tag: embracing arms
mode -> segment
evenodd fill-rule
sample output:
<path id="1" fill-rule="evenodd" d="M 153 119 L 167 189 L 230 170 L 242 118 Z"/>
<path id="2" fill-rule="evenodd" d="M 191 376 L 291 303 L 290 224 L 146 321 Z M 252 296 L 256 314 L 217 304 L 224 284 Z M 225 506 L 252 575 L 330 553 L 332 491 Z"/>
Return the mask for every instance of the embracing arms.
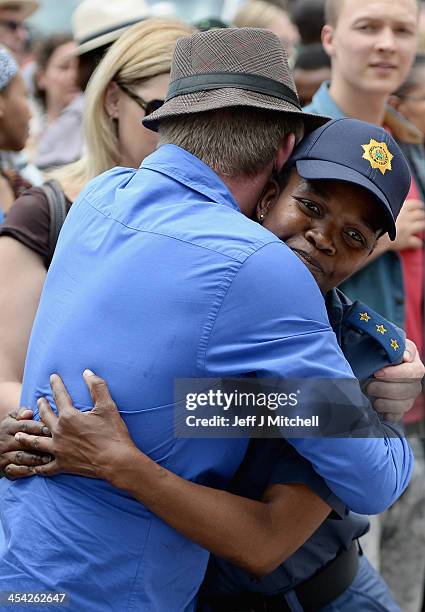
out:
<path id="1" fill-rule="evenodd" d="M 104 479 L 128 492 L 174 528 L 205 548 L 256 575 L 270 573 L 304 543 L 328 516 L 331 508 L 321 497 L 303 484 L 272 485 L 267 488 L 261 500 L 257 501 L 187 481 L 160 466 L 136 448 L 103 380 L 86 371 L 85 378 L 95 405 L 92 411 L 83 413 L 73 408 L 71 400 L 60 378 L 53 375 L 51 382 L 54 400 L 59 412 L 59 417 L 54 416 L 46 399 L 39 399 L 40 416 L 52 431 L 52 438 L 43 423 L 29 420 L 33 413 L 25 409 L 3 421 L 0 427 L 0 467 L 10 479 L 36 474 L 48 476 L 63 472 Z M 409 408 L 417 394 L 417 378 L 421 371 L 422 365 L 411 343 L 409 363 L 384 369 L 382 378 L 369 384 L 370 393 L 377 398 L 375 408 L 385 413 L 398 409 L 398 419 Z M 399 375 L 406 379 L 404 383 L 393 382 Z"/>

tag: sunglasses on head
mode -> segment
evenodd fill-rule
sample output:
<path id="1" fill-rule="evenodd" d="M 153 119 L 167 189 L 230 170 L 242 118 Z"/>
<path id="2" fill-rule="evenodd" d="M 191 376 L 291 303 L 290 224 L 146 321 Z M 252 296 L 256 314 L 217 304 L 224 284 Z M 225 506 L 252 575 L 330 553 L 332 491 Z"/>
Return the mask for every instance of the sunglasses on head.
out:
<path id="1" fill-rule="evenodd" d="M 164 104 L 164 100 L 158 99 L 147 101 L 133 91 L 128 87 L 119 82 L 117 82 L 118 87 L 130 98 L 138 104 L 138 106 L 144 110 L 146 116 L 157 110 Z"/>
<path id="2" fill-rule="evenodd" d="M 24 30 L 28 30 L 27 26 L 23 23 L 19 21 L 11 20 L 4 20 L 0 19 L 0 26 L 4 26 L 5 27 L 11 31 L 14 32 L 20 29 Z"/>

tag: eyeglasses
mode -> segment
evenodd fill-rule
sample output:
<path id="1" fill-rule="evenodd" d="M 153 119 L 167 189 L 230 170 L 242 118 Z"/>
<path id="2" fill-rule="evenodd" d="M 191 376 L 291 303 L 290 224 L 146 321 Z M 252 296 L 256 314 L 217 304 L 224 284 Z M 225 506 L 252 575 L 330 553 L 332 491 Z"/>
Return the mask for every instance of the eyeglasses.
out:
<path id="1" fill-rule="evenodd" d="M 402 100 L 408 100 L 416 102 L 424 102 L 425 100 L 425 96 L 415 97 L 417 96 L 405 95 L 397 95 L 395 96 Z"/>
<path id="2" fill-rule="evenodd" d="M 18 30 L 23 30 L 28 31 L 28 27 L 23 23 L 19 21 L 11 20 L 1 20 L 0 18 L 0 26 L 2 26 L 8 29 L 13 32 L 15 32 Z"/>
<path id="3" fill-rule="evenodd" d="M 129 88 L 121 83 L 117 82 L 118 87 L 130 98 L 138 104 L 138 106 L 144 110 L 145 116 L 149 115 L 160 108 L 164 104 L 164 100 L 156 99 L 149 101 L 144 100 L 144 99 Z"/>

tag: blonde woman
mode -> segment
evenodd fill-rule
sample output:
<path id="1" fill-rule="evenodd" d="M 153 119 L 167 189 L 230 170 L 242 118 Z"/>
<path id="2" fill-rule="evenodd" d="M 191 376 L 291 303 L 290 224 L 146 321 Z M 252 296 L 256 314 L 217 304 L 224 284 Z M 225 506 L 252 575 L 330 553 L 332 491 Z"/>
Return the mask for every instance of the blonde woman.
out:
<path id="1" fill-rule="evenodd" d="M 233 20 L 233 24 L 238 27 L 252 27 L 268 29 L 278 36 L 287 52 L 289 58 L 293 56 L 295 46 L 299 41 L 299 35 L 298 30 L 292 22 L 290 17 L 287 11 L 280 7 L 262 0 L 249 0 L 240 7 Z"/>
<path id="2" fill-rule="evenodd" d="M 173 52 L 177 39 L 190 33 L 192 29 L 178 21 L 162 19 L 149 19 L 132 27 L 111 47 L 98 67 L 88 86 L 84 119 L 87 154 L 83 159 L 54 173 L 55 182 L 44 189 L 36 188 L 29 190 L 14 203 L 0 232 L 0 345 L 0 420 L 11 410 L 19 406 L 23 370 L 29 337 L 56 237 L 54 225 L 61 225 L 57 218 L 52 219 L 52 200 L 58 202 L 65 215 L 79 192 L 87 182 L 97 175 L 117 165 L 138 167 L 144 158 L 156 148 L 158 135 L 142 126 L 141 119 L 161 104 L 166 94 Z"/>

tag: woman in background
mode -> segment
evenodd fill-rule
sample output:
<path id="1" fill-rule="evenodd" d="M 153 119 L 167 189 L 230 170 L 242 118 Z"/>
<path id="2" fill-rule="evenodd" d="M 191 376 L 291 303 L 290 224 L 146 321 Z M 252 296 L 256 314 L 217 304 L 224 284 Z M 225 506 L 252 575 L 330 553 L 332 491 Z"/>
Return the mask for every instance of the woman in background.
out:
<path id="1" fill-rule="evenodd" d="M 292 22 L 288 12 L 281 8 L 268 2 L 261 0 L 249 0 L 240 7 L 233 20 L 233 25 L 237 27 L 251 27 L 268 29 L 279 37 L 286 51 L 289 58 L 293 57 L 295 45 L 299 42 L 299 34 L 297 28 Z"/>
<path id="2" fill-rule="evenodd" d="M 425 139 L 425 53 L 416 56 L 412 69 L 407 79 L 391 98 L 390 102 L 396 109 L 401 114 L 412 123 L 423 133 Z"/>
<path id="3" fill-rule="evenodd" d="M 75 54 L 76 45 L 73 41 L 71 36 L 58 34 L 47 38 L 39 44 L 35 54 L 37 68 L 34 76 L 35 96 L 41 116 L 38 134 L 35 140 L 35 152 L 34 163 L 41 169 L 62 165 L 75 161 L 80 158 L 83 137 L 81 128 L 83 105 L 81 90 L 77 87 L 77 78 L 78 60 Z"/>

